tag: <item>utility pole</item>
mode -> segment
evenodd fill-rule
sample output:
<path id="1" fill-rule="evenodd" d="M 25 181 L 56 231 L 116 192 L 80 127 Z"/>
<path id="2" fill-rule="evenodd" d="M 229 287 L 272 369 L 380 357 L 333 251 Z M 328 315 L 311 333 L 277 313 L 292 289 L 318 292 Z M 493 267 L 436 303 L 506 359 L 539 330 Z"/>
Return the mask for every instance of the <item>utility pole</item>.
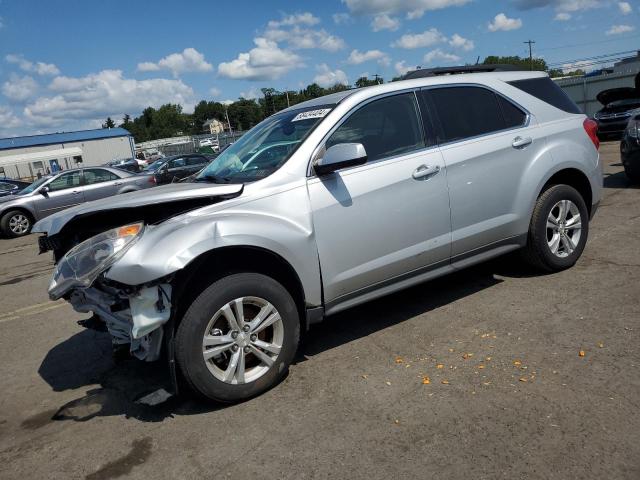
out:
<path id="1" fill-rule="evenodd" d="M 288 89 L 285 91 L 287 103 L 287 107 L 290 107 L 290 102 L 288 93 Z"/>
<path id="2" fill-rule="evenodd" d="M 534 44 L 537 42 L 530 40 L 524 42 L 522 43 L 528 44 L 529 48 L 529 57 L 530 71 L 533 70 L 533 66 L 532 49 L 532 44 Z"/>
<path id="3" fill-rule="evenodd" d="M 374 75 L 374 79 L 376 83 L 376 84 L 380 84 L 380 81 L 379 81 L 381 77 L 377 74 Z"/>

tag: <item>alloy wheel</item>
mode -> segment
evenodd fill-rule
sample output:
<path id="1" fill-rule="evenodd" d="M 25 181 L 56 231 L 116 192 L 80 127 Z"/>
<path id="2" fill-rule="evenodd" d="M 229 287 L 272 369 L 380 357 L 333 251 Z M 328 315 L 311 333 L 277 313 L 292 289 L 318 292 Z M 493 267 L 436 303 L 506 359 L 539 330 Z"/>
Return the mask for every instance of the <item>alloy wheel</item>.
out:
<path id="1" fill-rule="evenodd" d="M 552 253 L 558 257 L 564 258 L 572 254 L 578 246 L 582 233 L 581 216 L 578 207 L 570 200 L 560 200 L 551 209 L 548 216 L 546 226 L 546 236 L 548 245 Z"/>
<path id="2" fill-rule="evenodd" d="M 14 214 L 9 220 L 9 228 L 13 234 L 22 235 L 28 232 L 30 224 L 30 222 L 27 216 L 23 214 Z"/>
<path id="3" fill-rule="evenodd" d="M 267 373 L 276 360 L 281 350 L 284 338 L 284 327 L 282 319 L 276 308 L 265 299 L 258 297 L 241 297 L 228 302 L 213 315 L 205 330 L 202 346 L 203 356 L 208 369 L 218 380 L 231 384 L 243 384 L 253 382 Z"/>

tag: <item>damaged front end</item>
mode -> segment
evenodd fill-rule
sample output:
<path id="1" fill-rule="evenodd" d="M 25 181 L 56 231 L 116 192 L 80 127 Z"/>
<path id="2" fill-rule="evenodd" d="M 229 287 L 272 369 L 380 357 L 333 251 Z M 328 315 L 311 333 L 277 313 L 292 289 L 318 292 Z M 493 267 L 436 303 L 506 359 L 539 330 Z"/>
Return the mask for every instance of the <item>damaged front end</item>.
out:
<path id="1" fill-rule="evenodd" d="M 162 343 L 163 331 L 160 327 L 169 320 L 171 309 L 171 284 L 166 280 L 160 280 L 149 285 L 135 286 L 120 285 L 105 278 L 103 273 L 129 250 L 143 234 L 145 227 L 143 223 L 140 222 L 108 230 L 77 245 L 67 252 L 58 262 L 49 287 L 49 296 L 53 301 L 63 297 L 68 300 L 76 311 L 84 313 L 92 312 L 104 322 L 115 346 L 130 344 L 130 353 L 142 360 L 153 361 L 159 358 Z"/>
<path id="2" fill-rule="evenodd" d="M 52 251 L 57 263 L 48 290 L 51 300 L 65 298 L 77 312 L 91 313 L 106 327 L 112 338 L 114 349 L 120 352 L 129 345 L 130 354 L 144 361 L 153 361 L 159 358 L 164 340 L 172 338 L 174 332 L 161 327 L 171 321 L 172 309 L 172 273 L 155 275 L 152 280 L 137 281 L 130 275 L 119 281 L 109 278 L 109 271 L 144 237 L 152 244 L 157 243 L 153 239 L 160 227 L 188 212 L 239 196 L 242 191 L 242 185 L 201 186 L 173 185 L 136 195 L 125 195 L 86 204 L 60 212 L 36 224 L 33 230 L 47 233 L 39 238 L 40 252 Z"/>

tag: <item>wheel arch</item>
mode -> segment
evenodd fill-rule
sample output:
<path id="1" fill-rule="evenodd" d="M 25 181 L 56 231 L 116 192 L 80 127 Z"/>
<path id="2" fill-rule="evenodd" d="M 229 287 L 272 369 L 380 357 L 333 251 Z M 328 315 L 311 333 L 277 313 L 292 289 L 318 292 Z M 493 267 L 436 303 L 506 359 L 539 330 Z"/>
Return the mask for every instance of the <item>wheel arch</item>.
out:
<path id="1" fill-rule="evenodd" d="M 552 185 L 563 184 L 570 186 L 577 190 L 585 201 L 589 214 L 591 214 L 592 208 L 593 193 L 590 181 L 587 175 L 579 169 L 570 167 L 559 170 L 552 174 L 544 183 L 538 192 L 537 198 L 548 188 Z"/>
<path id="2" fill-rule="evenodd" d="M 302 281 L 291 264 L 280 255 L 266 248 L 248 245 L 233 245 L 220 247 L 206 252 L 195 258 L 176 274 L 174 283 L 175 287 L 173 292 L 174 314 L 177 323 L 179 323 L 189 307 L 198 295 L 212 283 L 225 276 L 236 273 L 247 272 L 260 273 L 270 277 L 282 284 L 293 297 L 297 307 L 303 332 L 306 327 L 306 300 Z"/>

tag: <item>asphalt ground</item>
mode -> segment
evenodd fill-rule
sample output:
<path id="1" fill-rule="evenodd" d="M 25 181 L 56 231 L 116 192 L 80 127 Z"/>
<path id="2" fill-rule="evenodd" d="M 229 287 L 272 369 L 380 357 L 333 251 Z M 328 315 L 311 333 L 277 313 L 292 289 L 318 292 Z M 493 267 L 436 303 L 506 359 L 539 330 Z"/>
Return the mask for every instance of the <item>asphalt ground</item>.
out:
<path id="1" fill-rule="evenodd" d="M 623 175 L 616 142 L 601 146 L 605 169 L 605 197 L 593 222 L 584 256 L 573 269 L 550 275 L 533 274 L 511 255 L 341 313 L 312 329 L 286 381 L 256 399 L 234 406 L 210 405 L 184 395 L 152 407 L 135 402 L 165 382 L 165 363 L 148 364 L 133 360 L 113 363 L 108 335 L 80 327 L 76 322 L 84 318 L 63 302 L 48 302 L 46 290 L 53 264 L 49 255 L 37 255 L 36 236 L 0 242 L 0 479 L 47 478 L 329 478 L 444 478 L 639 479 L 640 475 L 640 189 L 631 186 Z"/>

